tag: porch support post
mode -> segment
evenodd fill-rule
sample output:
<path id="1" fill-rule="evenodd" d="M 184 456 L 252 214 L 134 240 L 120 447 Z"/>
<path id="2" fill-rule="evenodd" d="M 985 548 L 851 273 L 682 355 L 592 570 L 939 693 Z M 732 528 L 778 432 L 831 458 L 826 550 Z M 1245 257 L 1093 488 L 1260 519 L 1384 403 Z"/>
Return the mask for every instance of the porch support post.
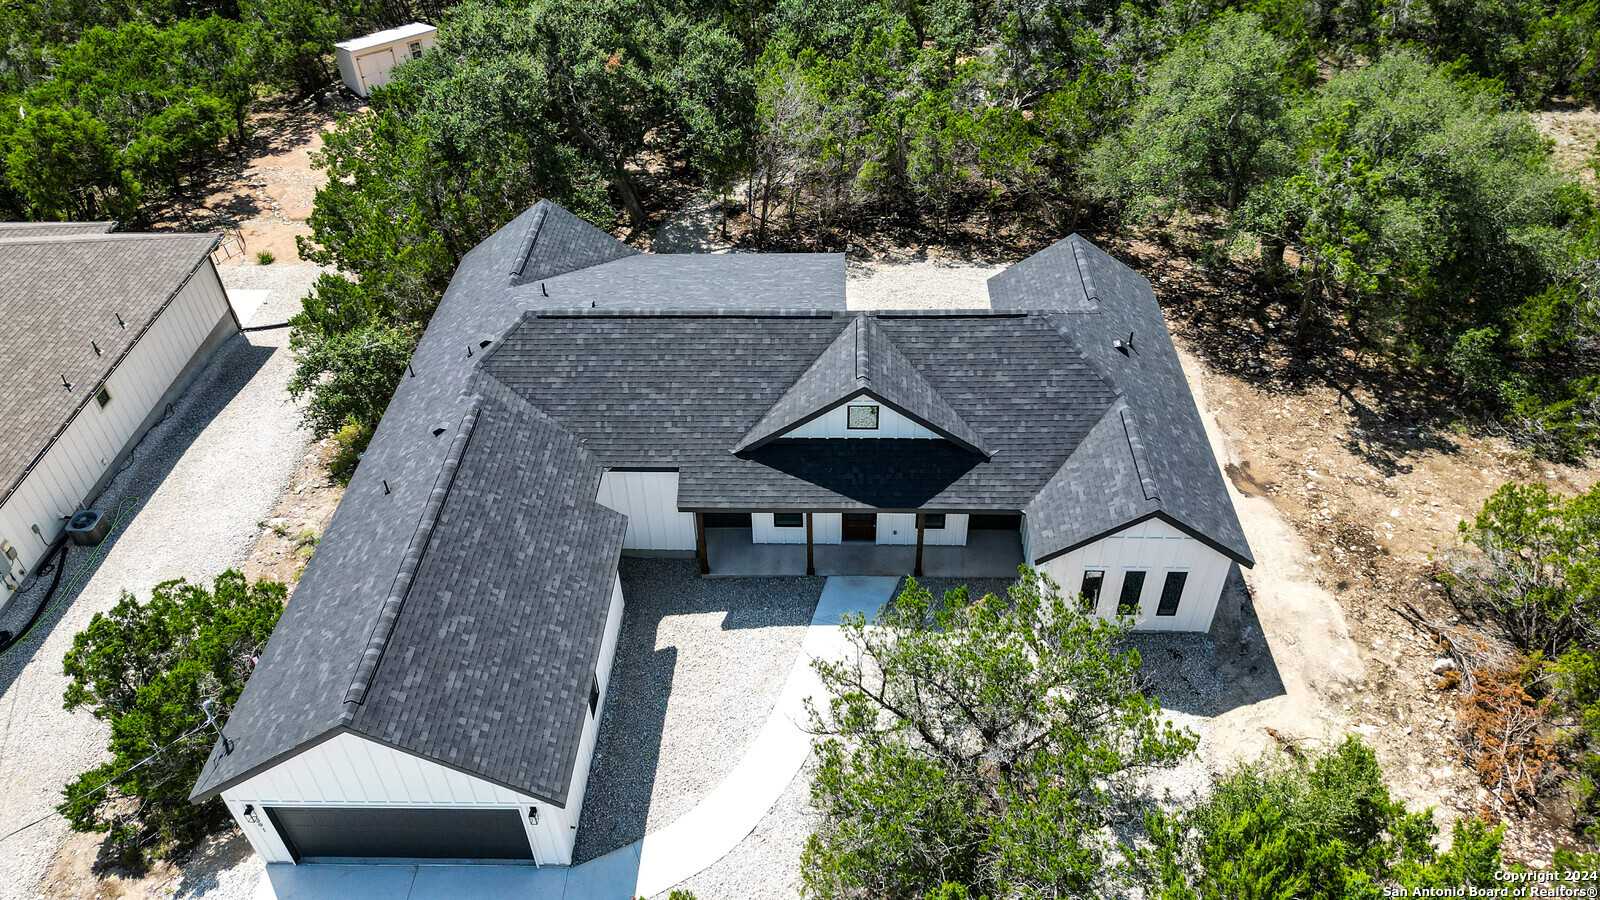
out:
<path id="1" fill-rule="evenodd" d="M 917 538 L 914 571 L 914 576 L 920 578 L 923 574 L 923 559 L 925 514 L 917 513 L 916 518 Z"/>
<path id="2" fill-rule="evenodd" d="M 805 514 L 806 536 L 806 555 L 807 559 L 806 574 L 813 577 L 816 574 L 814 562 L 813 527 L 813 522 L 814 514 L 809 512 Z"/>
<path id="3" fill-rule="evenodd" d="M 704 515 L 698 512 L 694 514 L 696 537 L 696 550 L 701 574 L 710 574 Z"/>

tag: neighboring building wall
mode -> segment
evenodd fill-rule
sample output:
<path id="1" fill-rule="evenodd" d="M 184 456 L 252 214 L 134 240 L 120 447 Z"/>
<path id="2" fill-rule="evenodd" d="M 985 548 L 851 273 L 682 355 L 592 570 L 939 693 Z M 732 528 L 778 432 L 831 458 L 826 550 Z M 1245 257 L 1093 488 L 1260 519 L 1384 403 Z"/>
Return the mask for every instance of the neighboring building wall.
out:
<path id="1" fill-rule="evenodd" d="M 677 503 L 679 475 L 674 472 L 608 471 L 602 477 L 596 501 L 627 516 L 628 524 L 623 548 L 629 550 L 654 550 L 693 551 L 697 547 L 694 514 L 678 512 Z"/>
<path id="2" fill-rule="evenodd" d="M 624 609 L 620 578 L 616 579 L 597 668 L 601 698 L 595 714 L 586 719 L 566 808 L 558 807 L 351 733 L 344 733 L 311 748 L 223 792 L 223 800 L 258 854 L 267 862 L 292 862 L 292 856 L 262 810 L 264 806 L 354 806 L 518 808 L 539 865 L 569 865 L 600 719 L 603 712 Z M 244 816 L 245 805 L 254 806 L 257 823 Z M 538 808 L 537 825 L 529 821 L 528 809 Z"/>
<path id="3" fill-rule="evenodd" d="M 939 435 L 898 413 L 875 400 L 863 396 L 842 403 L 820 416 L 793 430 L 784 434 L 784 438 L 897 438 L 942 439 Z M 852 429 L 847 428 L 847 409 L 849 405 L 879 405 L 879 426 L 876 430 Z"/>
<path id="4" fill-rule="evenodd" d="M 353 51 L 336 47 L 336 59 L 342 79 L 351 90 L 363 97 L 369 96 L 372 89 L 387 83 L 392 77 L 393 68 L 412 59 L 410 44 L 417 43 L 421 45 L 421 51 L 425 53 L 435 46 L 437 29 Z"/>
<path id="5" fill-rule="evenodd" d="M 1232 560 L 1160 519 L 1151 518 L 1087 545 L 1038 564 L 1037 568 L 1051 577 L 1065 594 L 1078 595 L 1086 569 L 1105 572 L 1096 613 L 1107 618 L 1114 618 L 1125 575 L 1130 571 L 1147 572 L 1133 629 L 1208 632 Z M 1167 573 L 1177 571 L 1188 573 L 1176 615 L 1165 617 L 1155 615 Z"/>
<path id="6" fill-rule="evenodd" d="M 95 498 L 146 431 L 162 416 L 167 402 L 175 402 L 215 349 L 238 331 L 214 265 L 205 261 L 104 382 L 112 400 L 102 409 L 94 399 L 95 384 L 74 385 L 75 390 L 89 394 L 87 403 L 0 509 L 0 538 L 12 542 L 26 571 L 31 573 L 72 513 Z M 0 608 L 13 593 L 0 583 Z M 37 524 L 44 540 L 32 533 Z"/>
<path id="7" fill-rule="evenodd" d="M 916 514 L 880 513 L 877 518 L 876 529 L 876 543 L 882 545 L 913 545 L 917 544 Z M 924 529 L 923 546 L 965 546 L 967 539 L 968 516 L 964 514 L 946 514 L 946 526 L 942 529 Z"/>
<path id="8" fill-rule="evenodd" d="M 805 526 L 780 528 L 775 526 L 773 513 L 753 513 L 752 518 L 752 543 L 778 543 L 803 544 L 807 541 Z M 842 515 L 838 513 L 814 513 L 812 544 L 837 544 L 842 542 Z"/>

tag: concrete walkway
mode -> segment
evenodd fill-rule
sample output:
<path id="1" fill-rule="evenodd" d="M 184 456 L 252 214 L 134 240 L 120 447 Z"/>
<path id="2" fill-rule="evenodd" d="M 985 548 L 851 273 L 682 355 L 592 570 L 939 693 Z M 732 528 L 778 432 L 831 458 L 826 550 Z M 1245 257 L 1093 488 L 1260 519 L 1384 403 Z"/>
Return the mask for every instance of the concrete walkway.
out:
<path id="1" fill-rule="evenodd" d="M 810 697 L 822 698 L 823 690 L 811 664 L 814 659 L 844 659 L 851 651 L 838 626 L 845 613 L 861 613 L 870 617 L 892 597 L 898 577 L 835 576 L 827 579 L 798 657 L 771 717 L 737 766 L 703 801 L 669 825 L 607 855 L 570 868 L 440 865 L 269 865 L 255 900 L 438 900 L 479 897 L 518 897 L 530 900 L 624 900 L 661 894 L 720 860 L 752 832 L 808 758 L 811 742 L 804 703 Z"/>

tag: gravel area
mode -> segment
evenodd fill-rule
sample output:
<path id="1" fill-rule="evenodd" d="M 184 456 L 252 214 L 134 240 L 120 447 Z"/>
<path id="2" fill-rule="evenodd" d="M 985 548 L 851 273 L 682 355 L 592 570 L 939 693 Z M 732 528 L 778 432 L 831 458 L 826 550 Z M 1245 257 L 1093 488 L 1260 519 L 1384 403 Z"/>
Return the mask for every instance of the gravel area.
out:
<path id="1" fill-rule="evenodd" d="M 825 580 L 821 578 L 700 578 L 693 560 L 629 558 L 622 561 L 625 615 L 577 839 L 575 861 L 580 862 L 619 848 L 676 819 L 700 801 L 728 775 L 768 719 L 795 661 Z"/>
<path id="2" fill-rule="evenodd" d="M 935 261 L 849 263 L 847 273 L 846 298 L 849 309 L 895 309 L 990 308 L 986 279 L 1003 270 L 1005 266 Z"/>
<path id="3" fill-rule="evenodd" d="M 700 900 L 797 900 L 800 896 L 800 857 L 806 841 L 814 829 L 815 814 L 810 806 L 810 789 L 814 773 L 813 759 L 797 773 L 779 799 L 747 837 L 721 860 L 676 886 L 673 890 L 687 890 Z M 657 895 L 656 900 L 667 900 L 671 891 Z"/>
<path id="4" fill-rule="evenodd" d="M 218 350 L 174 408 L 172 416 L 149 433 L 128 465 L 95 504 L 112 510 L 127 498 L 138 502 L 137 512 L 104 548 L 105 554 L 77 593 L 62 597 L 29 638 L 0 659 L 0 835 L 50 813 L 65 782 L 102 760 L 107 726 L 84 711 L 65 712 L 60 702 L 66 683 L 60 663 L 73 638 L 95 614 L 112 606 L 124 590 L 145 596 L 156 583 L 174 578 L 206 579 L 245 560 L 258 533 L 255 523 L 268 515 L 306 449 L 307 437 L 284 390 L 291 371 L 286 330 L 268 330 L 235 337 Z M 67 829 L 63 819 L 50 818 L 8 839 L 0 849 L 0 898 L 32 897 Z M 281 322 L 298 308 L 298 300 L 320 270 L 314 266 L 240 267 L 223 270 L 227 286 L 273 290 L 254 318 L 258 323 Z M 7 611 L 7 619 L 25 620 L 46 585 L 37 584 Z M 77 548 L 67 556 L 70 572 L 87 553 Z"/>

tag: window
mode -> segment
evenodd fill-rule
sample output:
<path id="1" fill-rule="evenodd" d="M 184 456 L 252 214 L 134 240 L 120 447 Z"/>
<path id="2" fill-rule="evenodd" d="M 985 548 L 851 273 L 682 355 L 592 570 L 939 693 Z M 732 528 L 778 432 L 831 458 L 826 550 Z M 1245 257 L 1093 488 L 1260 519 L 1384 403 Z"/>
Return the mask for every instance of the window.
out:
<path id="1" fill-rule="evenodd" d="M 849 405 L 847 409 L 847 428 L 851 430 L 876 430 L 879 426 L 879 405 Z"/>
<path id="2" fill-rule="evenodd" d="M 785 528 L 794 528 L 803 527 L 804 523 L 804 513 L 791 512 L 789 513 L 774 513 L 773 517 L 774 527 Z"/>
<path id="3" fill-rule="evenodd" d="M 1162 592 L 1156 613 L 1157 616 L 1172 616 L 1176 614 L 1186 581 L 1187 573 L 1180 571 L 1173 571 L 1166 574 Z"/>
<path id="4" fill-rule="evenodd" d="M 1127 571 L 1124 575 L 1116 613 L 1120 616 L 1137 616 L 1140 611 L 1140 600 L 1147 572 L 1143 571 Z"/>
<path id="5" fill-rule="evenodd" d="M 923 519 L 923 526 L 925 530 L 943 530 L 946 526 L 946 514 L 924 514 Z"/>
<path id="6" fill-rule="evenodd" d="M 411 59 L 420 59 L 423 54 L 422 46 L 420 42 L 410 42 L 408 48 Z"/>
<path id="7" fill-rule="evenodd" d="M 1086 570 L 1083 575 L 1080 591 L 1083 612 L 1092 613 L 1097 610 L 1104 580 L 1104 570 Z"/>
<path id="8" fill-rule="evenodd" d="M 103 409 L 108 405 L 112 398 L 108 390 L 105 386 L 101 386 L 95 395 L 95 399 L 99 407 Z"/>
<path id="9" fill-rule="evenodd" d="M 596 715 L 600 698 L 600 690 L 598 686 L 598 676 L 592 676 L 591 689 L 589 696 L 589 709 L 591 716 Z"/>

